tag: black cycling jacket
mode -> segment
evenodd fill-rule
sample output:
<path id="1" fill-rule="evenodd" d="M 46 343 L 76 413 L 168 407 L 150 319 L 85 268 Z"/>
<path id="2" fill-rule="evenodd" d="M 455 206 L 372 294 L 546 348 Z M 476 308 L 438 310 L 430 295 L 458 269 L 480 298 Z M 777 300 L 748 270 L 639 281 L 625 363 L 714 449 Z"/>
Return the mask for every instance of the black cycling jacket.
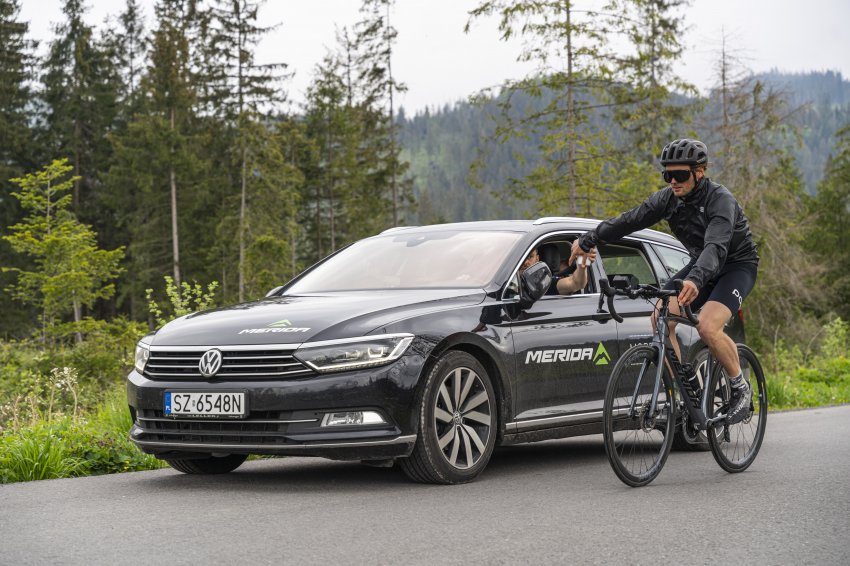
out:
<path id="1" fill-rule="evenodd" d="M 690 194 L 683 198 L 676 197 L 669 186 L 654 193 L 639 206 L 616 217 L 602 222 L 593 230 L 582 235 L 578 242 L 583 250 L 588 251 L 599 243 L 609 242 L 658 223 L 662 219 L 667 221 L 674 235 L 684 244 L 695 264 L 687 277 L 699 288 L 714 280 L 725 263 L 751 263 L 758 264 L 759 258 L 749 227 L 748 221 L 740 205 L 727 188 L 711 181 L 707 177 L 702 179 Z"/>

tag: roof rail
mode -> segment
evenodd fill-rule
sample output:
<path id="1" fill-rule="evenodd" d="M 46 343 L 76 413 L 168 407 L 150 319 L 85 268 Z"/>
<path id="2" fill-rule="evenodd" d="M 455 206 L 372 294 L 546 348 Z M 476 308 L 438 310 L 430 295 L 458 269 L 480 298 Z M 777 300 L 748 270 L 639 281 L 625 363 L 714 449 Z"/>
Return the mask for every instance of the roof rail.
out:
<path id="1" fill-rule="evenodd" d="M 539 225 L 549 223 L 564 222 L 579 221 L 590 222 L 594 222 L 597 220 L 593 219 L 574 217 L 541 217 L 534 221 L 532 225 Z"/>
<path id="2" fill-rule="evenodd" d="M 402 230 L 411 228 L 415 228 L 419 226 L 395 226 L 397 227 L 392 227 L 381 232 L 380 231 L 380 235 L 391 233 Z"/>

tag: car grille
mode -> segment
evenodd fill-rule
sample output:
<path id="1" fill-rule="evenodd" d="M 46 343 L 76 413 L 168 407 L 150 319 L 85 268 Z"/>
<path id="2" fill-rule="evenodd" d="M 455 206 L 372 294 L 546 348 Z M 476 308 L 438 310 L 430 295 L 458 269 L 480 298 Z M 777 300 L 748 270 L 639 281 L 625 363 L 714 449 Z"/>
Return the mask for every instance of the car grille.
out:
<path id="1" fill-rule="evenodd" d="M 255 350 L 229 350 L 225 347 L 219 347 L 222 354 L 222 366 L 213 378 L 219 380 L 242 379 L 270 379 L 296 377 L 312 375 L 314 372 L 292 356 L 292 350 L 259 349 Z M 175 350 L 158 350 L 152 348 L 143 375 L 154 380 L 192 380 L 203 379 L 199 369 L 200 357 L 209 349 Z"/>
<path id="2" fill-rule="evenodd" d="M 318 424 L 319 418 L 293 418 L 292 414 L 273 411 L 252 412 L 247 420 L 235 420 L 217 419 L 213 420 L 195 419 L 177 419 L 165 417 L 162 411 L 154 410 L 141 410 L 137 417 L 137 423 L 144 433 L 136 439 L 152 442 L 219 444 L 276 445 L 289 444 L 286 433 L 290 426 L 297 423 Z"/>

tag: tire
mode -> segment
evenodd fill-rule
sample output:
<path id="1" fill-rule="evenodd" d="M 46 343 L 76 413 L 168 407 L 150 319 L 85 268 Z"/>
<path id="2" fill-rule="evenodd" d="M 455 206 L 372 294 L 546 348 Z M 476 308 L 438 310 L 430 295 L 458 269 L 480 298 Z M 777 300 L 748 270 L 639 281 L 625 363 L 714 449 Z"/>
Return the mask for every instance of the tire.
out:
<path id="1" fill-rule="evenodd" d="M 703 451 L 707 452 L 711 449 L 705 432 L 694 430 L 690 425 L 690 420 L 687 411 L 681 411 L 681 418 L 677 424 L 674 435 L 672 449 L 679 451 Z M 707 381 L 707 365 L 709 353 L 708 349 L 704 348 L 694 357 L 693 364 L 696 369 L 697 377 L 700 387 L 704 388 Z"/>
<path id="2" fill-rule="evenodd" d="M 731 473 L 741 472 L 747 469 L 755 459 L 760 449 L 766 429 L 768 407 L 766 386 L 762 367 L 754 352 L 743 344 L 737 344 L 739 359 L 745 376 L 753 390 L 750 415 L 741 422 L 733 425 L 719 423 L 708 430 L 708 439 L 714 458 L 723 469 Z M 725 370 L 718 363 L 713 372 L 709 383 L 710 391 L 714 392 L 713 401 L 709 409 L 711 417 L 728 411 L 729 385 Z"/>
<path id="3" fill-rule="evenodd" d="M 421 483 L 455 484 L 468 482 L 476 478 L 486 466 L 493 452 L 497 434 L 497 401 L 491 381 L 484 367 L 470 354 L 460 351 L 450 351 L 438 359 L 428 374 L 418 399 L 419 433 L 412 454 L 407 458 L 398 460 L 400 467 L 410 479 Z"/>
<path id="4" fill-rule="evenodd" d="M 650 345 L 638 345 L 627 350 L 614 367 L 606 389 L 603 413 L 603 431 L 605 451 L 612 468 L 618 477 L 629 486 L 638 487 L 648 484 L 660 473 L 672 447 L 675 425 L 675 409 L 672 382 L 665 364 L 662 374 L 662 386 L 659 391 L 657 405 L 662 410 L 652 418 L 647 418 L 658 365 L 658 351 Z M 640 372 L 646 366 L 635 403 L 636 413 L 632 418 L 627 415 Z"/>
<path id="5" fill-rule="evenodd" d="M 247 455 L 235 454 L 222 457 L 212 457 L 196 459 L 172 459 L 166 460 L 169 465 L 176 470 L 188 474 L 222 474 L 230 472 L 236 469 L 247 459 Z"/>

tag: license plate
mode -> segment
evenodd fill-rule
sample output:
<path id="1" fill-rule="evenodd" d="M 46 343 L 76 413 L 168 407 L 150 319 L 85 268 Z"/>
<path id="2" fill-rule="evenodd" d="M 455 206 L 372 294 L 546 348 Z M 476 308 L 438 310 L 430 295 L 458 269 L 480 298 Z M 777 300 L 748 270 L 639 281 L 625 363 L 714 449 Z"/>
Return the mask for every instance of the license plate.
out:
<path id="1" fill-rule="evenodd" d="M 169 416 L 193 416 L 216 417 L 240 417 L 246 415 L 245 392 L 220 392 L 212 393 L 190 392 L 165 392 L 165 398 L 164 415 Z"/>

